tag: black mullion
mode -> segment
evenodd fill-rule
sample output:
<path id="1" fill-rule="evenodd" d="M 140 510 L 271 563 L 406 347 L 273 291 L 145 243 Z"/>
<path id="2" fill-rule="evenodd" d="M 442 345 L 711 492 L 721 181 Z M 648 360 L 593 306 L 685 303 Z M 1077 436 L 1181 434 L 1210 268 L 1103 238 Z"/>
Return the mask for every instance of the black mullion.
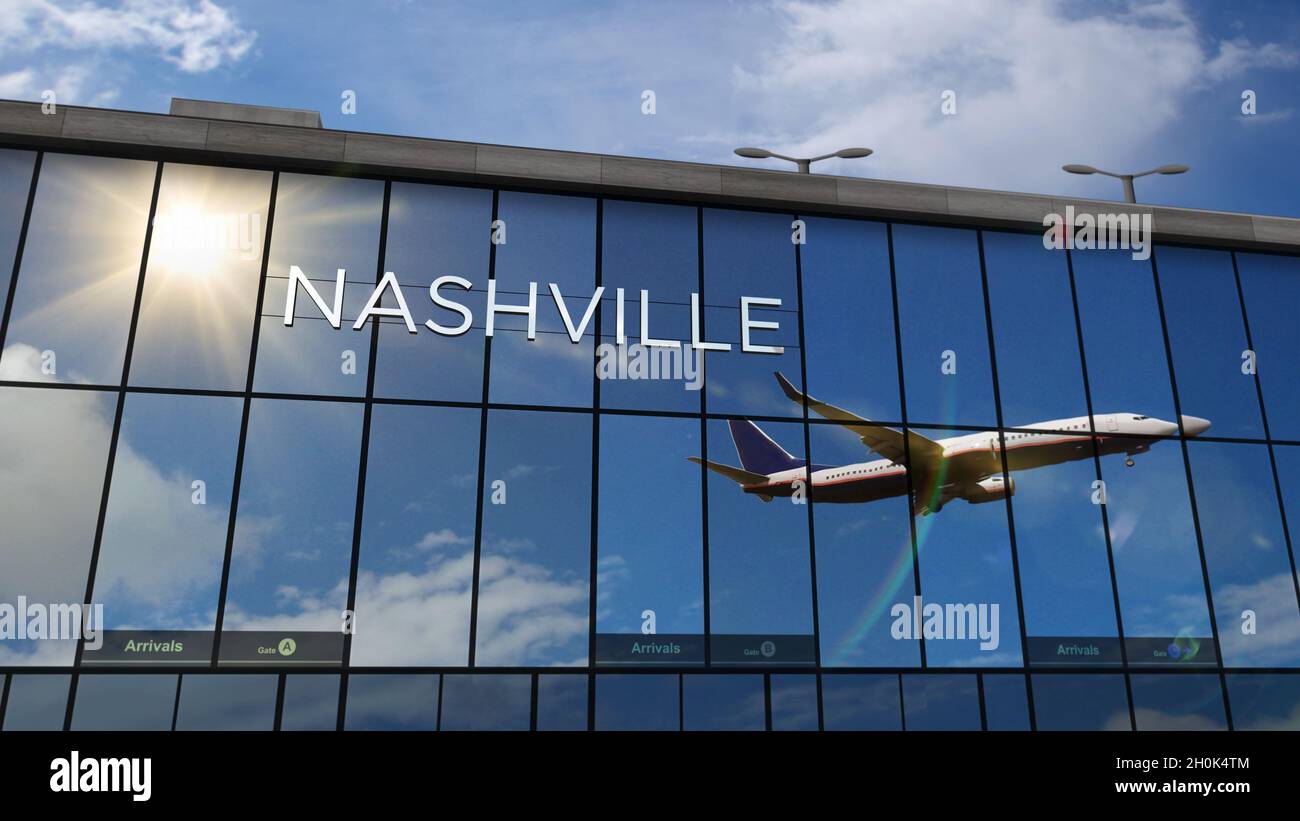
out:
<path id="1" fill-rule="evenodd" d="M 488 403 L 489 395 L 492 337 L 485 335 L 483 354 L 483 381 L 482 385 L 479 454 L 477 472 L 476 516 L 471 593 L 470 628 L 467 667 L 475 668 L 483 523 L 484 513 L 484 489 L 489 411 Z M 489 227 L 489 279 L 494 281 L 497 251 L 496 244 L 492 239 L 492 225 L 498 221 L 500 190 L 493 189 L 491 223 Z M 441 717 L 441 700 L 440 696 L 439 721 Z"/>
<path id="2" fill-rule="evenodd" d="M 1205 552 L 1186 434 L 1183 427 L 1181 404 L 1178 390 L 1171 342 L 1168 333 L 1155 249 L 1153 247 L 1150 261 L 1156 300 L 1165 350 L 1179 433 L 1179 442 L 1183 456 L 1190 507 L 1200 560 L 1204 590 L 1216 655 L 1216 666 L 1219 677 L 1228 729 L 1233 729 L 1227 694 L 1226 679 L 1223 668 L 1224 661 L 1217 623 L 1212 589 Z"/>
<path id="3" fill-rule="evenodd" d="M 1037 732 L 1036 716 L 1036 712 L 1033 694 L 1032 677 L 1031 673 L 1027 669 L 1023 671 L 1023 676 L 1027 701 L 1027 706 L 1030 730 L 1032 732 Z M 1131 726 L 1133 721 L 1132 716 L 1131 698 L 1129 702 L 1130 718 Z M 1127 675 L 1125 679 L 1127 683 Z"/>
<path id="4" fill-rule="evenodd" d="M 906 731 L 906 721 L 905 698 L 902 678 L 904 676 L 900 673 L 896 675 L 898 687 L 899 701 L 900 727 L 902 731 Z"/>
<path id="5" fill-rule="evenodd" d="M 349 582 L 346 611 L 351 618 L 345 633 L 341 664 L 343 671 L 350 668 L 353 634 L 356 622 L 356 591 L 358 580 L 362 529 L 363 525 L 370 439 L 380 326 L 378 318 L 372 318 L 366 389 L 357 479 L 354 530 L 349 572 Z M 391 182 L 385 181 L 375 281 L 379 284 L 384 276 L 391 194 Z M 341 675 L 340 682 L 336 728 L 340 732 L 344 727 L 348 679 L 346 675 Z"/>
<path id="6" fill-rule="evenodd" d="M 0 351 L 4 351 L 4 345 L 12 311 L 21 264 L 30 225 L 30 221 L 34 205 L 34 200 L 43 159 L 44 151 L 37 151 L 34 160 L 32 175 L 15 253 L 5 302 L 3 306 L 3 314 L 0 318 Z"/>
<path id="7" fill-rule="evenodd" d="M 678 704 L 679 732 L 684 730 L 684 674 L 678 673 Z"/>
<path id="8" fill-rule="evenodd" d="M 708 471 L 702 459 L 700 467 L 701 486 L 702 568 L 704 655 L 704 667 L 711 667 L 711 603 L 710 584 Z M 700 341 L 706 340 L 704 298 L 705 268 L 704 225 L 703 206 L 696 206 L 697 226 L 697 285 L 700 305 L 697 317 Z M 701 446 L 704 461 L 709 458 L 708 439 L 707 390 L 699 390 Z M 707 381 L 708 351 L 701 349 L 699 353 L 701 366 L 705 367 L 704 374 Z"/>
<path id="9" fill-rule="evenodd" d="M 1298 606 L 1300 606 L 1300 580 L 1297 576 L 1297 569 L 1285 506 L 1271 433 L 1268 421 L 1261 380 L 1256 367 L 1254 380 L 1261 417 L 1278 507 L 1283 529 Z M 1256 353 L 1250 326 L 1235 251 L 1231 251 L 1230 255 L 1248 349 Z"/>
<path id="10" fill-rule="evenodd" d="M 272 177 L 256 306 L 253 321 L 239 438 L 233 480 L 226 542 L 214 629 L 213 646 L 210 666 L 215 667 L 219 660 L 233 551 L 233 547 L 250 415 L 264 301 L 277 197 L 279 176 L 279 171 L 273 173 Z"/>
<path id="11" fill-rule="evenodd" d="M 816 690 L 817 711 L 818 731 L 824 731 L 824 710 L 823 687 L 823 674 L 819 668 L 814 675 Z"/>
<path id="12" fill-rule="evenodd" d="M 976 234 L 986 325 L 987 340 L 996 418 L 999 455 L 1004 483 L 1007 488 L 1011 487 L 1005 446 L 1004 423 L 998 375 L 995 338 L 986 264 L 983 230 L 977 229 Z M 1025 621 L 1022 587 L 1015 528 L 1012 493 L 1005 493 L 1004 500 L 1006 508 L 1008 532 L 1022 652 L 1022 661 L 1025 667 L 1029 667 L 1029 649 L 1027 639 L 1027 627 Z"/>
<path id="13" fill-rule="evenodd" d="M 915 508 L 916 494 L 910 457 L 908 414 L 905 393 L 905 383 L 903 354 L 892 223 L 886 223 L 886 234 L 890 273 L 891 295 L 893 315 L 900 409 L 903 424 L 904 472 L 906 482 L 910 540 L 913 565 L 914 595 L 918 600 L 921 596 L 921 578 Z M 915 636 L 919 650 L 919 662 L 922 669 L 928 665 L 924 635 Z M 820 711 L 820 692 L 819 688 L 819 715 Z"/>
<path id="14" fill-rule="evenodd" d="M 763 675 L 765 715 L 765 731 L 772 731 L 772 709 L 771 686 L 771 673 L 766 671 Z M 2 711 L 0 711 L 0 717 L 2 717 Z"/>
<path id="15" fill-rule="evenodd" d="M 980 672 L 976 674 L 981 726 L 981 730 L 988 731 L 986 703 L 984 688 L 984 674 Z"/>
<path id="16" fill-rule="evenodd" d="M 435 730 L 441 731 L 442 708 L 443 698 L 444 684 L 446 677 L 446 673 L 438 675 L 438 688 Z"/>
<path id="17" fill-rule="evenodd" d="M 183 678 L 183 674 L 177 674 L 177 680 L 170 729 L 174 732 L 177 725 L 181 695 L 181 690 Z"/>
<path id="18" fill-rule="evenodd" d="M 808 421 L 808 376 L 806 357 L 801 245 L 794 242 L 799 352 L 802 384 L 804 393 L 801 401 L 803 438 L 804 442 L 806 495 L 805 499 L 808 528 L 812 615 L 815 667 L 821 667 L 818 584 L 815 544 L 815 524 L 813 506 L 811 433 Z M 800 214 L 793 214 L 796 221 L 800 219 Z"/>
<path id="19" fill-rule="evenodd" d="M 536 732 L 538 728 L 539 688 L 539 674 L 533 673 L 530 678 L 530 731 Z"/>
<path id="20" fill-rule="evenodd" d="M 595 727 L 595 699 L 596 675 L 589 672 L 587 676 L 587 682 L 588 686 L 587 695 L 587 731 L 594 731 Z"/>
<path id="21" fill-rule="evenodd" d="M 1071 295 L 1089 428 L 1089 437 L 1096 479 L 1102 483 L 1103 495 L 1105 491 L 1105 481 L 1101 470 L 1100 455 L 1096 434 L 1095 417 L 1087 365 L 1084 338 L 1071 250 L 1065 248 L 1067 272 Z M 1122 669 L 1128 670 L 1128 663 L 1126 641 L 1113 546 L 1110 533 L 1107 503 L 1099 504 L 1110 575 Z M 1132 705 L 1131 683 L 1126 675 L 1124 679 L 1128 700 L 1131 724 L 1135 726 L 1135 717 Z M 1034 726 L 1032 688 L 1028 688 L 1030 692 L 1031 727 Z"/>
<path id="22" fill-rule="evenodd" d="M 12 678 L 12 674 L 3 674 L 3 682 L 0 688 L 0 729 L 3 729 L 4 720 L 9 696 Z"/>
<path id="23" fill-rule="evenodd" d="M 594 339 L 592 373 L 592 415 L 591 466 L 590 539 L 589 552 L 588 669 L 594 671 L 596 665 L 597 605 L 598 519 L 599 488 L 600 436 L 600 380 L 596 375 L 601 339 L 601 306 L 598 301 L 594 319 Z M 595 254 L 595 285 L 598 289 L 602 285 L 603 229 L 603 199 L 597 197 L 596 204 Z"/>
<path id="24" fill-rule="evenodd" d="M 90 608 L 105 523 L 117 448 L 119 443 L 129 373 L 148 262 L 154 222 L 164 164 L 157 162 L 141 255 L 131 316 L 119 385 L 117 390 L 116 407 L 96 526 L 88 569 L 83 602 Z M 84 654 L 85 636 L 81 635 L 77 642 L 65 716 L 64 730 L 70 729 L 76 692 L 79 680 L 77 672 Z"/>
<path id="25" fill-rule="evenodd" d="M 286 685 L 286 674 L 282 672 L 277 675 L 277 689 L 274 716 L 273 730 L 279 732 L 282 728 L 283 711 Z"/>

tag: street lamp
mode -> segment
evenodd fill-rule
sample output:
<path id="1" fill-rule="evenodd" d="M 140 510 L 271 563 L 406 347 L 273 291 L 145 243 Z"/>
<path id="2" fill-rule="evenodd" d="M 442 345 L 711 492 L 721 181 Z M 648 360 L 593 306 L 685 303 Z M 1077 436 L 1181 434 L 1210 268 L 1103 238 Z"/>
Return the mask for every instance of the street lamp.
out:
<path id="1" fill-rule="evenodd" d="M 1154 174 L 1170 175 L 1186 173 L 1190 167 L 1186 165 L 1167 165 L 1135 174 L 1118 174 L 1098 169 L 1088 165 L 1072 164 L 1062 165 L 1063 170 L 1069 173 L 1082 175 L 1099 174 L 1120 179 L 1123 183 L 1127 203 L 1136 203 L 1133 181 L 1136 178 Z"/>
<path id="2" fill-rule="evenodd" d="M 810 173 L 810 165 L 815 162 L 831 158 L 840 158 L 847 159 L 867 157 L 873 153 L 872 149 L 859 147 L 843 149 L 839 151 L 811 158 L 797 158 L 778 154 L 761 148 L 744 147 L 735 149 L 735 154 L 742 157 L 753 159 L 759 159 L 776 158 L 796 163 L 799 173 Z"/>

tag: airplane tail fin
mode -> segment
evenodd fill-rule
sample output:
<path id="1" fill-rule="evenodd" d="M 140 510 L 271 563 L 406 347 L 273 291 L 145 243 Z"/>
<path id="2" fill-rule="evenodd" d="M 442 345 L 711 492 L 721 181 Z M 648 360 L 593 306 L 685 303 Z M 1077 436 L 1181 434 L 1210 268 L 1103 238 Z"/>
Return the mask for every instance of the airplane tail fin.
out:
<path id="1" fill-rule="evenodd" d="M 733 442 L 742 465 L 747 472 L 766 475 L 781 471 L 804 467 L 805 460 L 797 459 L 783 449 L 752 422 L 748 420 L 730 420 L 729 425 Z"/>

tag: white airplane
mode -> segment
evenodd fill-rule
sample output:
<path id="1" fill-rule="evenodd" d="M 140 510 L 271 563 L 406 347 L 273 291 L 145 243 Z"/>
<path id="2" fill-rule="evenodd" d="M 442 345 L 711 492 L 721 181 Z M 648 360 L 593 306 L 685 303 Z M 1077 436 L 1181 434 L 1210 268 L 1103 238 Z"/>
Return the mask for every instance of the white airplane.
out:
<path id="1" fill-rule="evenodd" d="M 794 495 L 796 481 L 804 483 L 804 496 L 820 502 L 859 503 L 908 494 L 908 457 L 912 466 L 913 514 L 929 515 L 956 498 L 977 504 L 992 502 L 1014 494 L 1015 480 L 1003 477 L 1002 453 L 1004 449 L 1009 472 L 1091 458 L 1093 452 L 1088 438 L 1095 424 L 1097 447 L 1100 455 L 1127 453 L 1126 466 L 1134 466 L 1133 456 L 1148 451 L 1153 441 L 1178 434 L 1179 424 L 1133 413 L 1100 414 L 1039 422 L 1005 434 L 1004 446 L 995 430 L 933 440 L 913 430 L 899 432 L 803 394 L 780 373 L 774 374 L 787 397 L 801 406 L 806 399 L 809 410 L 854 432 L 868 449 L 884 458 L 840 466 L 812 464 L 792 456 L 749 420 L 729 420 L 730 430 L 742 469 L 694 457 L 687 458 L 738 483 L 744 491 L 765 501 Z M 1183 414 L 1182 427 L 1186 436 L 1198 436 L 1210 427 L 1210 420 Z"/>

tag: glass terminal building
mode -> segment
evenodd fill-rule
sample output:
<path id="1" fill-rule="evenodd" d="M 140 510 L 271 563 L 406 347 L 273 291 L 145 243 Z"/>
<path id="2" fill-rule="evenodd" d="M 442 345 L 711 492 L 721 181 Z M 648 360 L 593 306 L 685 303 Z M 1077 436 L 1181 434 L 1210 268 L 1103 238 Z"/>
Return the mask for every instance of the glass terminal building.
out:
<path id="1" fill-rule="evenodd" d="M 0 727 L 22 729 L 1015 730 L 1300 729 L 1300 600 L 1292 532 L 1300 516 L 1300 221 L 326 130 L 312 113 L 176 100 L 170 115 L 0 102 Z M 1044 247 L 1043 218 L 1065 210 L 1151 214 L 1156 239 L 1147 250 Z"/>

